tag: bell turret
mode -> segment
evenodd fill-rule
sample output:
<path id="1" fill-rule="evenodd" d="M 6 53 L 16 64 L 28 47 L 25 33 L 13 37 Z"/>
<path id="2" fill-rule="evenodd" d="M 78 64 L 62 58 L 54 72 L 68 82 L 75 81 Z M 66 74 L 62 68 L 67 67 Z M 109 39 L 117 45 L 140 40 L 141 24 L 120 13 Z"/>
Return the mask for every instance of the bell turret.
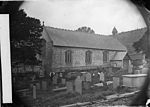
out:
<path id="1" fill-rule="evenodd" d="M 115 36 L 116 36 L 118 32 L 116 28 L 114 27 L 112 31 L 112 35 Z"/>

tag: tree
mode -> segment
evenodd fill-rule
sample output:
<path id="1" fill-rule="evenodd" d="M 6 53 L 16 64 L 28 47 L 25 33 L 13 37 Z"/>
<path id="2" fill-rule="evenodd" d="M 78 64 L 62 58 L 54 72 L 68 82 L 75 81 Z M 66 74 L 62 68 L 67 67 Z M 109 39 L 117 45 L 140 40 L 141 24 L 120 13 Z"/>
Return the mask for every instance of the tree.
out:
<path id="1" fill-rule="evenodd" d="M 133 46 L 135 47 L 137 51 L 143 51 L 141 52 L 145 53 L 146 57 L 148 62 L 149 68 L 147 75 L 147 78 L 146 78 L 144 83 L 142 87 L 140 92 L 139 93 L 133 101 L 131 105 L 129 106 L 145 106 L 146 104 L 147 99 L 149 98 L 148 94 L 148 90 L 150 79 L 150 11 L 149 13 L 150 9 L 150 1 L 142 0 L 131 0 L 132 2 L 136 4 L 137 8 L 140 12 L 143 17 L 143 18 L 145 21 L 147 26 L 147 30 L 143 36 L 139 41 L 135 42 Z"/>
<path id="2" fill-rule="evenodd" d="M 41 32 L 43 31 L 43 27 L 41 24 L 39 19 L 37 19 L 27 16 L 27 14 L 23 11 L 25 10 L 19 10 L 19 6 L 24 2 L 12 1 L 11 2 L 7 2 L 6 1 L 5 6 L 3 9 L 3 13 L 9 13 L 10 15 L 10 35 L 11 53 L 11 57 L 12 65 L 15 65 L 19 63 L 34 65 L 39 63 L 39 62 L 36 57 L 37 54 L 41 54 L 42 41 L 41 36 L 42 36 Z"/>
<path id="3" fill-rule="evenodd" d="M 85 27 L 81 27 L 76 30 L 76 31 L 85 32 L 93 34 L 95 34 L 94 30 L 89 27 L 83 26 Z"/>

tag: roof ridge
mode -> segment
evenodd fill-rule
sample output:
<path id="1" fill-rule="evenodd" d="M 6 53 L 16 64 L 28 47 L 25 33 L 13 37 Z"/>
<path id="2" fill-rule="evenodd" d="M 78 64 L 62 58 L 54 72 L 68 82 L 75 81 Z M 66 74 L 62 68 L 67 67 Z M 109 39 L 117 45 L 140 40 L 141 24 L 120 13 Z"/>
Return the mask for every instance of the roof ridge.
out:
<path id="1" fill-rule="evenodd" d="M 44 27 L 56 29 L 65 31 L 76 32 L 87 34 L 89 34 L 97 36 L 111 36 L 109 35 L 98 34 L 94 34 L 85 32 L 75 31 L 77 30 L 66 29 L 54 27 L 48 26 L 44 26 Z"/>
<path id="2" fill-rule="evenodd" d="M 120 34 L 125 33 L 138 31 L 141 30 L 147 29 L 147 27 L 142 27 L 144 28 L 140 28 L 128 31 L 124 31 L 117 34 Z"/>

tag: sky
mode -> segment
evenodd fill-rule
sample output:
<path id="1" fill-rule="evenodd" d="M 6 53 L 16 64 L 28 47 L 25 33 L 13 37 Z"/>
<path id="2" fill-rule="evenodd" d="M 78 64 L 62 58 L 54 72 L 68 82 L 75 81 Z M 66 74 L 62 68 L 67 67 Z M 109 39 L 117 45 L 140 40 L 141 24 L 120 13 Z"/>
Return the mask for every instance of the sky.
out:
<path id="1" fill-rule="evenodd" d="M 86 26 L 91 28 L 96 32 L 94 33 L 108 35 L 112 34 L 112 30 L 114 26 L 117 28 L 118 32 L 123 32 L 132 30 L 142 28 L 146 26 L 144 21 L 138 10 L 136 8 L 132 3 L 126 0 L 46 0 L 42 1 L 26 1 L 20 8 L 24 9 L 28 16 L 34 17 L 39 19 L 44 22 L 45 26 L 49 26 L 59 28 L 65 29 L 74 30 L 78 29 L 79 27 Z"/>

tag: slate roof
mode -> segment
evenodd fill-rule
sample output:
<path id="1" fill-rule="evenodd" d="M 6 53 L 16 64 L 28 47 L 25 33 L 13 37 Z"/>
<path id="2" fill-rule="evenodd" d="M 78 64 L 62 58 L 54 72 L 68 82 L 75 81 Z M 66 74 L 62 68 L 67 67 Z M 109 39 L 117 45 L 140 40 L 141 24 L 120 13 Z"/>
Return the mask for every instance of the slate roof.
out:
<path id="1" fill-rule="evenodd" d="M 125 46 L 121 44 L 118 40 L 110 36 L 94 34 L 92 34 L 76 31 L 67 30 L 61 29 L 50 27 L 44 27 L 43 35 L 47 35 L 52 39 L 53 43 L 54 46 L 58 46 L 75 47 L 88 48 L 97 49 L 101 49 L 116 50 L 125 51 L 127 50 Z"/>
<path id="2" fill-rule="evenodd" d="M 110 60 L 113 61 L 119 60 L 123 60 L 125 56 L 127 53 L 125 52 L 118 52 L 115 54 L 114 55 Z"/>

